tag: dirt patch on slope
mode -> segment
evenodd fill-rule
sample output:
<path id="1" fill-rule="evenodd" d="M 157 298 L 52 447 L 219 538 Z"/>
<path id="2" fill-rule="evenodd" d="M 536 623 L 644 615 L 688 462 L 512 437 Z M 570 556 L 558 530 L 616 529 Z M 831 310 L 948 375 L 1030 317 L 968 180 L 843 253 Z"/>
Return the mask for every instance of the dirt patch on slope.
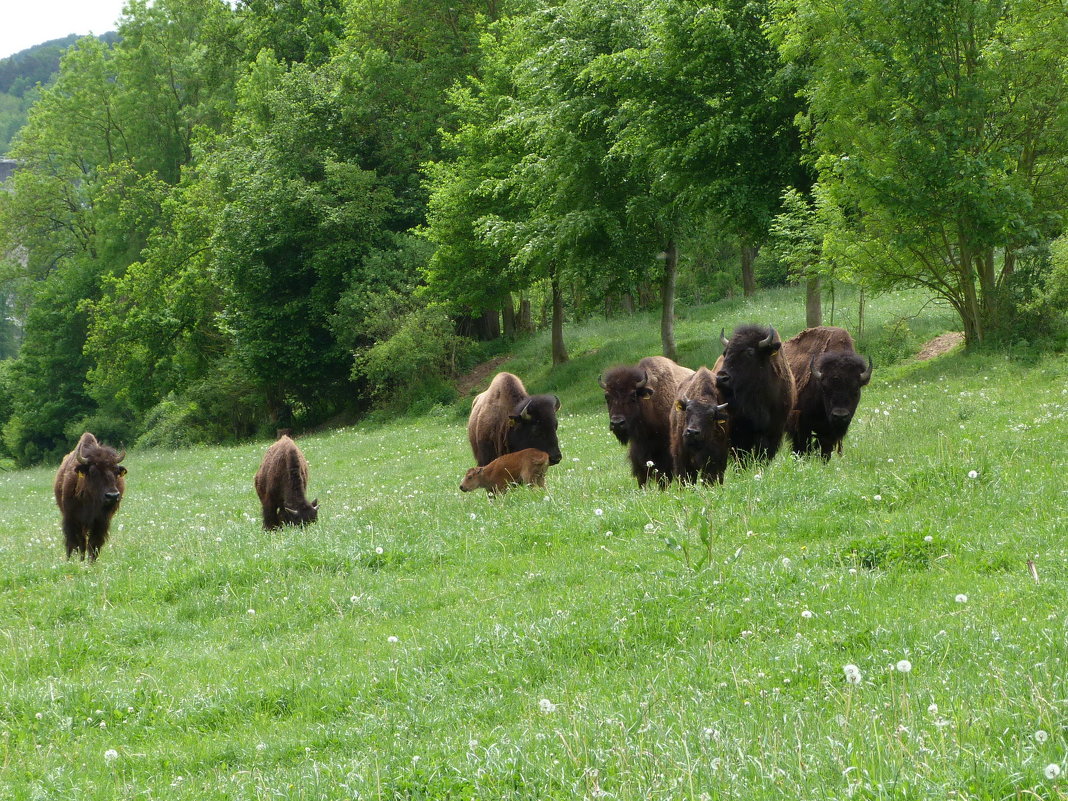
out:
<path id="1" fill-rule="evenodd" d="M 928 360 L 941 355 L 955 348 L 964 342 L 964 336 L 963 332 L 949 332 L 936 337 L 925 344 L 917 356 L 917 360 Z"/>
<path id="2" fill-rule="evenodd" d="M 461 397 L 466 397 L 474 390 L 483 391 L 488 385 L 490 376 L 496 373 L 498 367 L 510 357 L 506 355 L 502 355 L 477 365 L 474 369 L 457 380 L 456 386 Z"/>

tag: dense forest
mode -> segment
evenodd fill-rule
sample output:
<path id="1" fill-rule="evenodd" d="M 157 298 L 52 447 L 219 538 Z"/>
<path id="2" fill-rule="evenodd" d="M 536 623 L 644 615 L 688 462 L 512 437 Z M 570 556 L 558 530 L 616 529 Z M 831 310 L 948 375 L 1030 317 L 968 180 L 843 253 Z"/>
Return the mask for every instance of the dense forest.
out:
<path id="1" fill-rule="evenodd" d="M 452 376 L 526 330 L 551 325 L 553 362 L 567 360 L 566 319 L 659 307 L 663 353 L 674 355 L 674 302 L 700 302 L 788 281 L 806 282 L 810 324 L 821 319 L 820 300 L 844 281 L 872 291 L 919 285 L 954 306 L 970 346 L 1063 344 L 1068 304 L 1068 17 L 1060 6 L 1023 0 L 718 0 L 563 0 L 292 0 L 131 0 L 112 40 L 81 39 L 65 52 L 54 80 L 38 90 L 8 153 L 19 165 L 0 200 L 0 398 L 0 447 L 22 465 L 57 456 L 86 428 L 107 439 L 150 446 L 233 440 L 283 426 L 309 427 L 358 415 L 375 406 L 448 400 Z"/>

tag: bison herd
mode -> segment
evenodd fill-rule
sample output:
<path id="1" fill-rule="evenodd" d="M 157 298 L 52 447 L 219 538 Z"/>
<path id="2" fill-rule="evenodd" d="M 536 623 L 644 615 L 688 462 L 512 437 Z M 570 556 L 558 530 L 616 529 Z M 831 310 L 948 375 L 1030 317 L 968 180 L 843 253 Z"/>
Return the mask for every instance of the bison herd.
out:
<path id="1" fill-rule="evenodd" d="M 772 460 L 787 433 L 794 452 L 800 455 L 819 451 L 824 461 L 840 449 L 864 387 L 872 376 L 872 362 L 857 355 L 852 338 L 843 328 L 810 327 L 784 343 L 773 326 L 741 325 L 729 339 L 721 332 L 724 351 L 712 368 L 689 369 L 659 355 L 641 359 L 636 365 L 614 367 L 599 377 L 605 393 L 611 432 L 626 448 L 633 476 L 642 488 L 652 479 L 662 488 L 672 481 L 722 483 L 730 456 L 745 463 Z M 547 467 L 561 462 L 557 416 L 561 401 L 554 394 L 529 395 L 519 377 L 502 371 L 473 401 L 467 431 L 476 466 L 468 470 L 459 488 L 466 492 L 484 488 L 491 497 L 515 484 L 543 486 Z M 76 550 L 83 559 L 96 560 L 125 491 L 124 453 L 99 442 L 87 431 L 61 464 L 53 484 L 69 559 Z M 261 503 L 263 528 L 270 530 L 285 525 L 306 525 L 317 520 L 318 500 L 307 501 L 308 462 L 286 431 L 267 449 L 253 482 Z"/>

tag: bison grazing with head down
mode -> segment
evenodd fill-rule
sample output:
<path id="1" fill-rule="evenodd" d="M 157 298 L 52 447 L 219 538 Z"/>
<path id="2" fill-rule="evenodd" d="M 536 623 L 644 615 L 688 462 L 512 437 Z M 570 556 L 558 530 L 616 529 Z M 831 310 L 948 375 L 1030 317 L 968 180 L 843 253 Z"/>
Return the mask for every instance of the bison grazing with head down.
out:
<path id="1" fill-rule="evenodd" d="M 623 445 L 627 446 L 633 474 L 643 488 L 652 473 L 663 486 L 674 476 L 670 437 L 670 417 L 679 384 L 693 375 L 693 371 L 665 357 L 645 357 L 635 366 L 614 367 L 600 377 L 599 384 L 605 391 L 611 431 Z"/>
<path id="2" fill-rule="evenodd" d="M 717 361 L 713 371 L 721 398 L 729 404 L 731 447 L 738 458 L 772 459 L 779 449 L 789 414 L 795 403 L 795 384 L 790 368 L 781 352 L 782 340 L 772 326 L 743 325 L 738 327 L 728 342 L 722 331 L 720 337 L 725 349 L 723 356 Z"/>
<path id="3" fill-rule="evenodd" d="M 838 327 L 821 326 L 804 330 L 783 344 L 783 353 L 793 372 L 797 388 L 797 399 L 787 427 L 794 452 L 799 454 L 814 451 L 817 441 L 824 460 L 828 460 L 835 449 L 841 454 L 841 443 L 847 431 L 860 399 L 861 389 L 871 380 L 872 364 L 870 358 L 866 361 L 855 352 L 853 339 L 847 331 Z"/>
<path id="4" fill-rule="evenodd" d="M 261 465 L 254 478 L 254 485 L 262 506 L 263 527 L 267 530 L 275 529 L 287 524 L 302 526 L 317 521 L 318 505 L 317 498 L 309 503 L 306 498 L 306 489 L 308 481 L 308 464 L 301 450 L 289 436 L 283 435 L 265 451 Z"/>
<path id="5" fill-rule="evenodd" d="M 726 403 L 721 403 L 714 376 L 703 366 L 679 386 L 676 400 L 670 413 L 671 437 L 670 442 L 675 474 L 681 481 L 693 483 L 699 479 L 707 483 L 716 482 L 722 483 L 730 447 L 729 424 Z"/>
<path id="6" fill-rule="evenodd" d="M 62 516 L 62 525 L 68 559 L 76 549 L 83 559 L 95 560 L 108 537 L 110 521 L 119 507 L 125 487 L 126 468 L 120 464 L 125 456 L 125 451 L 119 452 L 109 446 L 99 443 L 92 433 L 84 432 L 73 452 L 65 456 L 57 473 L 54 484 L 55 499 Z"/>
<path id="7" fill-rule="evenodd" d="M 484 487 L 491 498 L 496 494 L 506 492 L 510 485 L 520 484 L 531 486 L 544 487 L 545 474 L 549 464 L 549 454 L 537 449 L 529 448 L 502 455 L 485 466 L 478 466 L 469 469 L 460 485 L 461 491 L 470 492 Z"/>
<path id="8" fill-rule="evenodd" d="M 487 390 L 481 393 L 474 399 L 467 429 L 469 439 L 477 466 L 484 466 L 503 454 L 533 448 L 549 453 L 549 463 L 554 465 L 560 462 L 561 455 L 557 437 L 558 424 L 556 414 L 560 407 L 560 400 L 555 395 L 545 394 L 529 396 L 518 376 L 503 371 L 495 376 Z"/>

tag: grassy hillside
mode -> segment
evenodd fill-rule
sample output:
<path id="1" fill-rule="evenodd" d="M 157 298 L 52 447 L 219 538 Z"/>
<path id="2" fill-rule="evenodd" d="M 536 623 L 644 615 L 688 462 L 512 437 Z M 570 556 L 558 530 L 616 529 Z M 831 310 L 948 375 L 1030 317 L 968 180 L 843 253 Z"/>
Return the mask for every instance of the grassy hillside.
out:
<path id="1" fill-rule="evenodd" d="M 251 479 L 266 445 L 129 454 L 128 494 L 97 565 L 65 562 L 48 468 L 0 474 L 0 677 L 0 798 L 335 799 L 1065 798 L 1068 782 L 1046 776 L 1047 765 L 1066 769 L 1066 666 L 1068 359 L 1057 355 L 1020 363 L 999 356 L 951 354 L 933 362 L 886 364 L 896 350 L 952 324 L 946 312 L 929 306 L 904 329 L 893 321 L 918 299 L 892 295 L 872 304 L 864 343 L 876 352 L 876 369 L 840 458 L 828 465 L 781 456 L 764 470 L 730 470 L 723 487 L 638 491 L 608 427 L 595 377 L 604 366 L 657 351 L 655 319 L 593 322 L 569 331 L 573 362 L 557 372 L 543 365 L 544 343 L 526 343 L 510 364 L 535 392 L 553 388 L 563 399 L 560 435 L 565 461 L 550 470 L 548 492 L 515 490 L 494 503 L 456 488 L 470 460 L 462 408 L 444 408 L 417 420 L 350 428 L 300 439 L 322 509 L 316 526 L 279 535 L 260 531 Z M 720 326 L 773 319 L 787 335 L 801 327 L 799 296 L 786 293 L 687 311 L 678 331 L 685 362 L 711 361 Z M 846 681 L 845 665 L 858 666 L 861 682 Z"/>

